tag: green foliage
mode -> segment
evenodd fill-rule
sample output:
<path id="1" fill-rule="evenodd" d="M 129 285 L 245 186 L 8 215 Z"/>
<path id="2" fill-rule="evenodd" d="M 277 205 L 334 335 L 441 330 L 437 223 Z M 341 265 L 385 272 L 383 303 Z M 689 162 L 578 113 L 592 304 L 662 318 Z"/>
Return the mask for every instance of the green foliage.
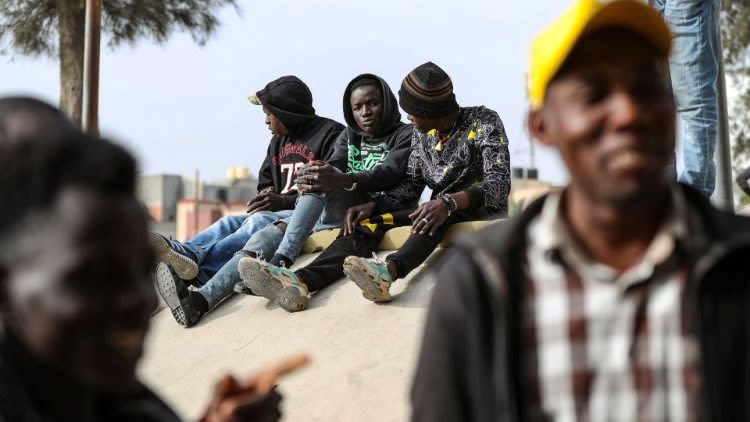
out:
<path id="1" fill-rule="evenodd" d="M 740 74 L 734 73 L 729 75 L 733 80 L 739 91 L 737 98 L 729 111 L 729 129 L 732 140 L 732 151 L 735 165 L 740 166 L 750 160 L 750 74 L 746 71 Z"/>
<path id="2" fill-rule="evenodd" d="M 744 62 L 747 66 L 747 59 L 748 47 L 750 44 L 750 1 L 746 0 L 723 0 L 721 17 L 722 21 L 721 31 L 725 59 L 727 67 L 733 67 Z"/>
<path id="3" fill-rule="evenodd" d="M 235 0 L 103 0 L 103 14 L 102 29 L 108 36 L 110 48 L 125 43 L 134 43 L 141 38 L 149 38 L 159 43 L 166 41 L 170 34 L 176 30 L 189 32 L 197 44 L 204 44 L 218 27 L 219 23 L 215 13 L 221 7 L 229 5 L 237 8 Z M 0 0 L 0 53 L 7 53 L 11 50 L 27 56 L 53 55 L 58 47 L 57 31 L 58 15 L 61 7 L 80 7 L 84 0 Z"/>
<path id="4" fill-rule="evenodd" d="M 55 27 L 57 18 L 57 0 L 34 0 L 30 1 L 16 0 L 2 0 L 0 4 L 0 53 L 7 53 L 7 46 L 23 55 L 35 56 L 42 55 L 51 55 L 56 49 L 51 41 L 56 33 Z"/>
<path id="5" fill-rule="evenodd" d="M 732 139 L 732 149 L 735 166 L 739 166 L 750 160 L 750 0 L 723 0 L 721 17 L 722 21 L 721 30 L 726 73 L 737 90 L 737 95 L 729 111 L 729 128 Z"/>

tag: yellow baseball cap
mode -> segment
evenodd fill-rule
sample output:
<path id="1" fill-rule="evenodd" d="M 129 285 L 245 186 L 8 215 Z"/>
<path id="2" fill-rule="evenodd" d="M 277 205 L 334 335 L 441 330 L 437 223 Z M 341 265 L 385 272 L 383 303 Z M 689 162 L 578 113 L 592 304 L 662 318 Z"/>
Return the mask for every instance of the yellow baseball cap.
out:
<path id="1" fill-rule="evenodd" d="M 542 105 L 547 86 L 564 62 L 578 41 L 585 35 L 603 28 L 619 27 L 631 30 L 653 43 L 664 56 L 668 58 L 671 47 L 671 33 L 665 22 L 659 13 L 641 0 L 577 0 L 566 12 L 534 38 L 531 45 L 527 78 L 527 90 L 532 109 L 538 108 Z"/>

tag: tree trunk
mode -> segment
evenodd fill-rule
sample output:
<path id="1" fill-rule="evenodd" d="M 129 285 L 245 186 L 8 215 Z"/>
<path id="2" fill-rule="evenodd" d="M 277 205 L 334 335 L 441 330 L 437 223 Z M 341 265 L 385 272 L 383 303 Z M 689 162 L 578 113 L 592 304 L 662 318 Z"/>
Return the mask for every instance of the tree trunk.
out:
<path id="1" fill-rule="evenodd" d="M 58 14 L 60 70 L 60 108 L 70 116 L 77 125 L 81 126 L 83 98 L 83 78 L 85 23 L 85 0 L 57 0 Z"/>

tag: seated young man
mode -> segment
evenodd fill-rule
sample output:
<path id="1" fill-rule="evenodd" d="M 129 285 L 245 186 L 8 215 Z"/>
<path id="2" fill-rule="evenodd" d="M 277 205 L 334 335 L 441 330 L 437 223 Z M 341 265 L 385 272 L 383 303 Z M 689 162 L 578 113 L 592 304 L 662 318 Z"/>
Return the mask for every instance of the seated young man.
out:
<path id="1" fill-rule="evenodd" d="M 297 189 L 294 185 L 294 170 L 312 160 L 328 158 L 332 154 L 336 140 L 344 127 L 333 120 L 317 116 L 313 107 L 312 95 L 307 85 L 295 76 L 285 76 L 271 82 L 249 99 L 252 104 L 262 105 L 266 118 L 266 123 L 273 135 L 260 173 L 258 187 L 259 195 L 249 202 L 249 215 L 224 217 L 186 243 L 173 241 L 155 233 L 151 236 L 158 255 L 157 259 L 169 265 L 168 270 L 163 266 L 157 267 L 157 284 L 159 291 L 180 325 L 188 326 L 196 323 L 186 313 L 193 315 L 192 309 L 187 311 L 182 306 L 178 293 L 185 283 L 197 285 L 201 294 L 191 306 L 205 311 L 212 305 L 225 297 L 223 293 L 214 291 L 208 283 L 211 279 L 250 238 L 257 231 L 291 215 L 297 196 Z"/>
<path id="2" fill-rule="evenodd" d="M 339 216 L 339 226 L 348 207 L 366 202 L 377 193 L 395 187 L 404 177 L 410 151 L 412 127 L 402 122 L 397 100 L 387 83 L 381 78 L 372 74 L 363 74 L 354 78 L 346 87 L 343 100 L 343 108 L 347 129 L 339 136 L 332 156 L 327 162 L 312 161 L 296 171 L 295 184 L 304 195 L 299 199 L 298 206 L 291 217 L 286 220 L 290 227 L 300 227 L 299 232 L 312 231 L 311 216 L 318 216 L 325 206 L 326 213 Z M 260 253 L 260 258 L 271 256 L 270 263 L 277 266 L 291 267 L 307 237 L 292 237 L 277 226 L 267 228 L 257 235 L 259 241 L 249 241 L 244 250 L 253 253 Z M 332 213 L 330 209 L 334 203 L 337 209 Z M 339 200 L 343 195 L 347 200 Z"/>
<path id="3" fill-rule="evenodd" d="M 197 295 L 206 293 L 210 309 L 232 293 L 236 285 L 242 281 L 238 269 L 239 260 L 244 256 L 271 257 L 274 264 L 288 267 L 292 264 L 310 233 L 315 229 L 340 226 L 348 207 L 370 200 L 366 192 L 383 190 L 394 186 L 403 179 L 410 151 L 411 127 L 401 121 L 397 100 L 385 81 L 375 75 L 365 74 L 357 77 L 348 85 L 344 97 L 344 113 L 349 127 L 338 139 L 333 157 L 328 165 L 317 160 L 311 163 L 319 177 L 315 186 L 303 185 L 309 193 L 300 196 L 292 216 L 276 224 L 268 226 L 253 235 L 244 247 L 243 251 L 230 259 L 222 269 L 203 286 L 199 292 L 193 292 L 182 286 L 178 286 L 177 295 L 184 304 L 180 307 L 185 312 L 191 312 L 185 320 L 197 322 L 207 311 L 193 306 L 193 302 L 202 300 Z M 295 180 L 301 190 L 299 183 L 309 181 L 304 178 Z M 316 224 L 320 216 L 323 220 Z"/>
<path id="4" fill-rule="evenodd" d="M 0 397 L 0 421 L 179 421 L 177 415 L 158 397 L 137 379 L 136 366 L 143 352 L 144 340 L 157 301 L 151 278 L 155 255 L 149 244 L 145 214 L 135 194 L 137 173 L 135 159 L 121 148 L 106 141 L 74 133 L 58 140 L 43 132 L 14 143 L 0 143 L 0 238 Z M 216 389 L 203 421 L 265 421 L 278 419 L 279 395 L 252 383 L 240 385 L 230 377 L 226 379 L 234 388 Z"/>
<path id="5" fill-rule="evenodd" d="M 373 201 L 349 209 L 341 236 L 309 265 L 297 271 L 274 266 L 256 258 L 246 257 L 240 261 L 240 272 L 249 288 L 291 312 L 305 309 L 309 292 L 319 290 L 333 283 L 345 274 L 363 290 L 364 297 L 373 301 L 391 301 L 389 288 L 392 281 L 406 276 L 429 256 L 443 238 L 449 227 L 459 222 L 506 214 L 510 182 L 508 143 L 502 123 L 497 113 L 484 107 L 459 108 L 452 90 L 452 82 L 446 73 L 432 62 L 416 67 L 404 80 L 399 91 L 400 105 L 414 124 L 413 135 L 406 177 L 399 186 L 377 197 Z M 384 260 L 363 258 L 371 255 L 388 228 L 410 224 L 413 232 L 403 246 Z M 418 199 L 426 185 L 433 189 L 432 199 L 415 210 L 404 209 L 404 205 Z"/>

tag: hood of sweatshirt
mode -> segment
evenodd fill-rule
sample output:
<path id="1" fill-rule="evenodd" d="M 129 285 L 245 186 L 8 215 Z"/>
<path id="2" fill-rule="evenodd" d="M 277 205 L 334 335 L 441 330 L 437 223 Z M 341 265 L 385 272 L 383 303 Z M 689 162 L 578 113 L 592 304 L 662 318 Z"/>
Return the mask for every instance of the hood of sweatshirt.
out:
<path id="1" fill-rule="evenodd" d="M 381 78 L 373 74 L 361 74 L 353 79 L 346 87 L 343 97 L 343 110 L 346 122 L 348 126 L 347 130 L 354 134 L 367 138 L 374 137 L 381 137 L 390 133 L 402 126 L 401 115 L 399 111 L 398 101 L 387 83 Z M 373 79 L 379 82 L 382 95 L 383 108 L 382 115 L 375 134 L 369 134 L 361 130 L 357 124 L 352 111 L 350 101 L 353 84 L 362 78 L 368 78 Z"/>
<path id="2" fill-rule="evenodd" d="M 296 134 L 304 131 L 305 127 L 316 117 L 311 91 L 305 83 L 296 76 L 284 76 L 270 82 L 262 89 L 255 94 L 262 105 L 268 109 L 275 117 L 279 119 L 292 134 Z"/>

